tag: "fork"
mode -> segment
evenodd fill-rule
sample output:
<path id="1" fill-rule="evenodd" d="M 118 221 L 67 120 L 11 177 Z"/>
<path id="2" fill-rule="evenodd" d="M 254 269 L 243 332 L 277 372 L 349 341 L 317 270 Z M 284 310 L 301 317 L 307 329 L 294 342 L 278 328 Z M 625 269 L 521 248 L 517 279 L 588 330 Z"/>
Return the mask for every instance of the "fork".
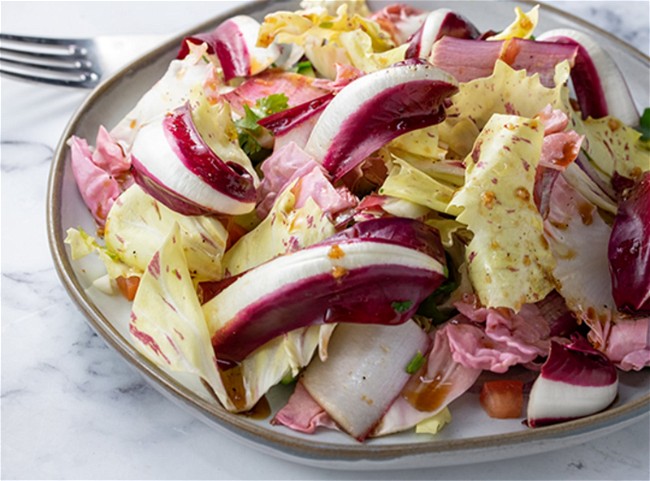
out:
<path id="1" fill-rule="evenodd" d="M 164 36 L 110 36 L 80 39 L 58 39 L 6 34 L 0 34 L 0 75 L 16 79 L 70 87 L 93 88 L 104 78 L 140 55 L 164 42 Z"/>

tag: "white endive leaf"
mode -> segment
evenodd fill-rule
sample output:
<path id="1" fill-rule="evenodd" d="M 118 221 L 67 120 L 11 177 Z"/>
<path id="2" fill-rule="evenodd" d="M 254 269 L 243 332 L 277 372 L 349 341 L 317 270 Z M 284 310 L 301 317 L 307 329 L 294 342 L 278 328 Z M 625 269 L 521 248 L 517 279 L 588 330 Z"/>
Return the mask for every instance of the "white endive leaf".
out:
<path id="1" fill-rule="evenodd" d="M 227 232 L 219 220 L 212 216 L 184 216 L 171 210 L 144 192 L 139 186 L 134 184 L 120 195 L 109 212 L 105 228 L 105 239 L 107 247 L 118 255 L 121 261 L 141 272 L 145 270 L 154 254 L 158 250 L 173 228 L 174 224 L 178 224 L 189 270 L 196 280 L 215 280 L 222 277 L 221 260 L 226 246 Z"/>
<path id="2" fill-rule="evenodd" d="M 155 253 L 142 278 L 132 308 L 130 331 L 135 345 L 144 355 L 157 364 L 168 370 L 195 374 L 201 377 L 211 388 L 225 407 L 229 409 L 235 408 L 227 394 L 218 371 L 214 352 L 198 298 L 186 262 L 179 225 L 175 224 L 159 250 Z"/>

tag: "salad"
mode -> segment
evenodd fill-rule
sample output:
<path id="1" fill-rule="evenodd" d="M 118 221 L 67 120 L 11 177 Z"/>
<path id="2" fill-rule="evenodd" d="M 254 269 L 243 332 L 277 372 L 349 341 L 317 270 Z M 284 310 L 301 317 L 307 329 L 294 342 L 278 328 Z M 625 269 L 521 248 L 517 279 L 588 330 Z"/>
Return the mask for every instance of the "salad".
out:
<path id="1" fill-rule="evenodd" d="M 513 23 L 482 32 L 468 19 L 446 8 L 429 12 L 396 3 L 372 13 L 363 1 L 302 1 L 299 10 L 273 12 L 260 21 L 237 15 L 208 32 L 185 38 L 167 71 L 116 126 L 100 127 L 93 146 L 75 135 L 68 140 L 72 169 L 82 198 L 97 223 L 96 234 L 71 227 L 66 238 L 73 260 L 94 253 L 107 270 L 91 287 L 132 301 L 129 328 L 133 344 L 150 360 L 167 370 L 197 375 L 227 411 L 245 414 L 264 403 L 267 392 L 278 384 L 291 385 L 294 393 L 270 421 L 304 433 L 337 428 L 359 441 L 406 430 L 434 434 L 452 421 L 453 401 L 471 390 L 480 390 L 480 405 L 493 418 L 522 418 L 532 428 L 586 416 L 607 409 L 617 397 L 618 373 L 650 367 L 650 110 L 640 117 L 621 74 L 608 54 L 585 33 L 566 29 L 536 33 L 539 11 L 516 9 Z"/>

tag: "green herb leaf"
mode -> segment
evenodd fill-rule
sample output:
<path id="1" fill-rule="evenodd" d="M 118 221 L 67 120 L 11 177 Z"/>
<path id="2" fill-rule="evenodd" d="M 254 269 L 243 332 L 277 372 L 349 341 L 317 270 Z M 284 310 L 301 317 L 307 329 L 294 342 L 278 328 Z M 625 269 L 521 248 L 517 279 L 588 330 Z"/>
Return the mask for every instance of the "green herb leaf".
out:
<path id="1" fill-rule="evenodd" d="M 391 302 L 391 306 L 395 312 L 400 313 L 400 314 L 405 312 L 409 310 L 413 304 L 414 303 L 410 300 L 405 300 L 407 301 L 396 301 L 392 303 Z"/>
<path id="2" fill-rule="evenodd" d="M 261 137 L 264 133 L 263 129 L 257 122 L 263 118 L 288 108 L 288 97 L 283 93 L 278 94 L 273 94 L 263 98 L 258 99 L 254 107 L 244 104 L 244 117 L 235 121 L 235 125 L 238 131 L 239 145 L 252 160 L 258 159 L 256 155 L 264 150 L 257 139 Z"/>
<path id="3" fill-rule="evenodd" d="M 279 112 L 288 109 L 288 97 L 283 93 L 278 94 L 273 94 L 257 100 L 256 105 L 257 114 L 262 118 Z"/>
<path id="4" fill-rule="evenodd" d="M 259 120 L 262 118 L 247 105 L 244 104 L 244 110 L 245 114 L 243 118 L 237 120 L 235 123 L 238 128 L 247 130 L 254 131 L 260 128 L 257 122 Z"/>
<path id="5" fill-rule="evenodd" d="M 238 138 L 240 146 L 245 153 L 250 157 L 254 155 L 262 150 L 261 146 L 257 140 L 249 131 L 240 132 Z"/>
<path id="6" fill-rule="evenodd" d="M 650 140 L 650 108 L 646 108 L 643 113 L 640 119 L 640 123 L 638 129 L 642 134 L 641 140 L 645 142 Z"/>
<path id="7" fill-rule="evenodd" d="M 414 374 L 423 366 L 426 359 L 419 350 L 415 355 L 409 362 L 404 370 L 409 374 Z"/>
<path id="8" fill-rule="evenodd" d="M 296 66 L 296 73 L 303 75 L 310 76 L 315 76 L 315 74 L 312 63 L 310 61 L 306 60 L 306 61 L 299 62 Z"/>

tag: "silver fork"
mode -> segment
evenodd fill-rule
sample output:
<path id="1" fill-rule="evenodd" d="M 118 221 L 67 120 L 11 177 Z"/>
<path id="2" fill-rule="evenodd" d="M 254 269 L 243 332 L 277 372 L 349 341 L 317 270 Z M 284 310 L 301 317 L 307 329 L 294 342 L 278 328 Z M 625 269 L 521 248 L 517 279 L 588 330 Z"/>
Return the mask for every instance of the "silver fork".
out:
<path id="1" fill-rule="evenodd" d="M 60 39 L 35 37 L 20 35 L 0 34 L 0 75 L 16 79 L 70 87 L 93 88 L 104 78 L 140 55 L 161 44 L 165 37 L 161 36 L 111 36 L 82 39 Z"/>

